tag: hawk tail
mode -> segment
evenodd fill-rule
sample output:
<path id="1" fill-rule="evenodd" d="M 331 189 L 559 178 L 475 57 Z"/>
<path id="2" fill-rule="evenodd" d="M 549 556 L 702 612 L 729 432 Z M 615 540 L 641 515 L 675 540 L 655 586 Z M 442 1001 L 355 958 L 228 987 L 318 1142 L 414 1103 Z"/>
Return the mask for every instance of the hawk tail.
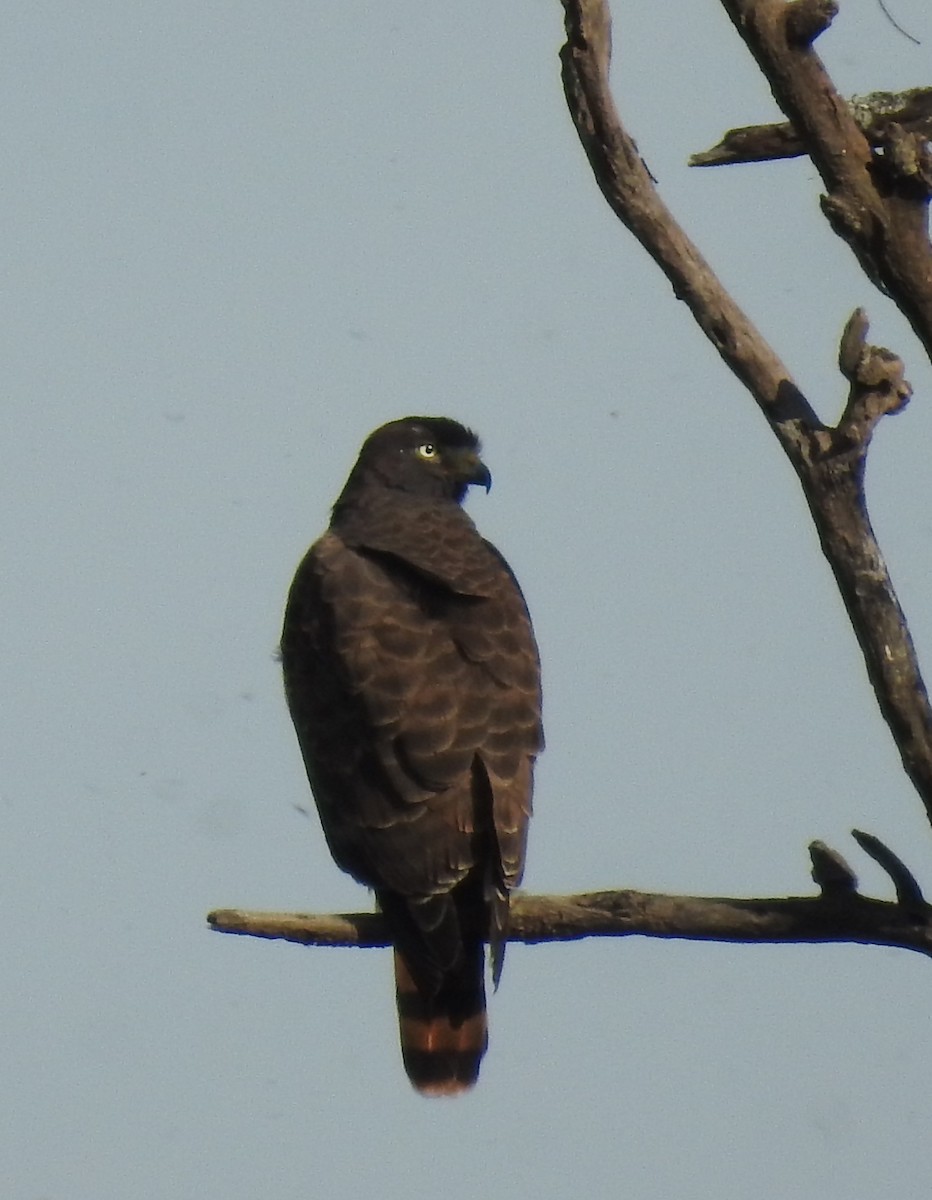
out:
<path id="1" fill-rule="evenodd" d="M 456 1095 L 471 1088 L 477 1081 L 480 1064 L 488 1042 L 484 982 L 484 948 L 481 940 L 465 946 L 460 960 L 454 968 L 444 973 L 436 990 L 425 991 L 415 980 L 401 954 L 396 950 L 394 954 L 396 993 L 403 1061 L 411 1083 L 421 1094 L 433 1096 Z"/>

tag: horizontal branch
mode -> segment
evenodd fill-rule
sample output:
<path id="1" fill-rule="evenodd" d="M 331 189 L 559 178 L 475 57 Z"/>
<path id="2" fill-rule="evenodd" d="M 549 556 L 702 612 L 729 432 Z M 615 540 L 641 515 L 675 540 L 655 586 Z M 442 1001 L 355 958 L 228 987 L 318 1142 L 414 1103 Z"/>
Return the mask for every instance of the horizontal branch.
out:
<path id="1" fill-rule="evenodd" d="M 821 888 L 820 896 L 755 899 L 671 896 L 627 889 L 566 896 L 514 894 L 508 941 L 530 944 L 596 937 L 648 936 L 656 938 L 741 943 L 853 943 L 910 949 L 932 956 L 932 907 L 925 903 L 917 883 L 899 858 L 875 837 L 855 831 L 858 842 L 892 877 L 899 897 L 895 903 L 859 895 L 855 875 L 839 855 L 817 841 L 810 846 L 813 877 Z M 383 947 L 390 944 L 385 924 L 380 914 L 297 914 L 223 909 L 209 913 L 207 920 L 214 931 L 318 946 Z"/>
<path id="2" fill-rule="evenodd" d="M 915 88 L 897 93 L 877 92 L 851 98 L 847 103 L 857 125 L 872 147 L 880 147 L 887 139 L 894 124 L 907 133 L 917 133 L 932 140 L 932 88 Z M 789 121 L 739 127 L 728 130 L 716 146 L 690 156 L 689 165 L 693 167 L 707 167 L 788 159 L 806 154 L 806 143 Z"/>
<path id="3" fill-rule="evenodd" d="M 515 895 L 508 941 L 531 944 L 597 937 L 640 936 L 739 943 L 806 943 L 849 942 L 911 949 L 932 956 L 932 921 L 928 915 L 921 921 L 898 904 L 851 894 L 762 899 L 737 899 L 672 896 L 631 890 L 618 890 L 567 896 Z M 390 944 L 383 918 L 377 914 L 294 914 L 227 909 L 210 912 L 207 923 L 218 932 L 289 941 L 305 945 L 340 947 L 383 947 Z"/>

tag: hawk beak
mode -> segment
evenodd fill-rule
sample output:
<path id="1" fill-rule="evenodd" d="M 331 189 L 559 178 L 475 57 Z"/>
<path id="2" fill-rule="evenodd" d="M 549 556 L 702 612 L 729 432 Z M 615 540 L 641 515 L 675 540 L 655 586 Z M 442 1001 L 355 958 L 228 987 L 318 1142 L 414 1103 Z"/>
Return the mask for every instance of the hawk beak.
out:
<path id="1" fill-rule="evenodd" d="M 490 471 L 482 461 L 477 457 L 473 471 L 468 480 L 468 483 L 483 486 L 487 494 L 490 490 L 492 485 L 492 477 Z"/>
<path id="2" fill-rule="evenodd" d="M 466 451 L 457 457 L 456 466 L 456 473 L 464 484 L 483 486 L 488 494 L 492 483 L 492 477 L 490 472 L 476 453 Z"/>

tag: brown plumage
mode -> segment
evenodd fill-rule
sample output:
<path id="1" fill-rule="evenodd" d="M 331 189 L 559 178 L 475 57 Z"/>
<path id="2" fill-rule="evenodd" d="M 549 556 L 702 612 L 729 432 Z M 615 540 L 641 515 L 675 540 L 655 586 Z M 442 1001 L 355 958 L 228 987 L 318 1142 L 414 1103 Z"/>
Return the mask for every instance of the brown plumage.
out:
<path id="1" fill-rule="evenodd" d="M 491 484 L 474 434 L 445 418 L 411 417 L 387 424 L 369 436 L 333 510 L 330 528 L 310 549 L 299 567 L 288 598 L 281 647 L 286 694 L 328 845 L 338 865 L 374 891 L 395 946 L 396 987 L 403 1058 L 411 1083 L 425 1094 L 454 1094 L 474 1085 L 487 1041 L 484 981 L 484 942 L 491 943 L 493 979 L 497 984 L 504 952 L 510 891 L 522 877 L 535 760 L 543 744 L 538 653 L 522 592 L 503 557 L 481 537 L 460 505 L 469 484 Z"/>

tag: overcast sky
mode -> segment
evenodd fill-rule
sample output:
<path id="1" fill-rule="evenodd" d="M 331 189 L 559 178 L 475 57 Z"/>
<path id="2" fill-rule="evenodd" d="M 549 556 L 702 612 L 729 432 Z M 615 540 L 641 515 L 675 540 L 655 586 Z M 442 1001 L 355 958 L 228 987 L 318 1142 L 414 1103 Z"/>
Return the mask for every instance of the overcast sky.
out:
<path id="1" fill-rule="evenodd" d="M 490 1014 L 491 1045 L 476 1092 L 456 1102 L 427 1102 L 410 1091 L 400 1061 L 388 954 L 307 949 L 209 933 L 204 914 L 218 906 L 327 911 L 368 907 L 368 895 L 332 865 L 318 827 L 274 659 L 285 595 L 296 563 L 318 532 L 367 431 L 408 412 L 451 415 L 479 430 L 496 486 L 469 499 L 470 514 L 510 560 L 527 594 L 543 653 L 548 751 L 541 762 L 526 887 L 548 893 L 624 886 L 695 894 L 776 895 L 811 893 L 806 843 L 819 836 L 849 855 L 869 892 L 889 896 L 889 883 L 849 839 L 852 826 L 874 831 L 907 859 L 932 892 L 932 837 L 875 704 L 794 476 L 757 411 L 598 194 L 564 108 L 558 70 L 562 10 L 556 0 L 440 4 L 232 0 L 33 3 L 7 9 L 0 106 L 3 311 L 2 638 L 5 706 L 0 782 L 0 891 L 2 918 L 0 1175 L 9 1200 L 308 1200 L 312 1197 L 690 1200 L 926 1200 L 932 1169 L 932 972 L 919 955 L 855 947 L 742 947 L 634 940 L 513 948 Z M 877 432 L 867 478 L 872 514 L 925 663 L 932 661 L 932 515 L 928 501 L 932 376 L 913 337 L 817 215 L 818 178 L 807 161 L 694 172 L 684 162 L 730 127 L 773 118 L 773 100 L 717 3 L 616 4 L 615 85 L 632 131 L 668 202 L 786 361 L 824 419 L 835 420 L 846 392 L 835 365 L 838 336 L 853 307 L 867 306 L 874 339 L 904 356 L 916 399 Z M 931 84 L 929 0 L 889 0 L 921 47 L 896 34 L 874 0 L 850 0 L 820 47 L 845 93 Z"/>

